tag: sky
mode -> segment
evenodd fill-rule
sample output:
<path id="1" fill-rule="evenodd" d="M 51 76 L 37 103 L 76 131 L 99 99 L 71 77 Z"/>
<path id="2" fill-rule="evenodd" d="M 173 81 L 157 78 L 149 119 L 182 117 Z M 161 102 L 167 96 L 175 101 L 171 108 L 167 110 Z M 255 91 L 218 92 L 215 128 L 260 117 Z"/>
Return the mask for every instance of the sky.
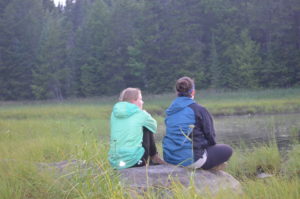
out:
<path id="1" fill-rule="evenodd" d="M 65 5 L 65 0 L 53 0 L 56 6 L 57 5 L 60 3 L 61 5 Z"/>

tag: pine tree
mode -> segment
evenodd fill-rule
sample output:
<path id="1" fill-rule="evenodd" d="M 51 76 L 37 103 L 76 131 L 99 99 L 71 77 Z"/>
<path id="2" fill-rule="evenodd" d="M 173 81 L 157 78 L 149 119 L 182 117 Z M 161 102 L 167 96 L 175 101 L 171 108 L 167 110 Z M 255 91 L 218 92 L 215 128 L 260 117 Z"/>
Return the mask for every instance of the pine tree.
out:
<path id="1" fill-rule="evenodd" d="M 241 32 L 240 39 L 239 43 L 234 45 L 232 54 L 230 56 L 232 65 L 231 66 L 231 67 L 234 71 L 233 76 L 234 82 L 232 85 L 237 88 L 257 88 L 258 86 L 258 78 L 259 70 L 261 67 L 261 60 L 259 55 L 259 51 L 260 51 L 259 47 L 255 42 L 250 39 L 248 34 L 248 30 L 245 30 Z"/>
<path id="2" fill-rule="evenodd" d="M 107 92 L 110 88 L 106 85 L 105 81 L 108 81 L 104 78 L 106 73 L 103 62 L 105 61 L 104 47 L 105 41 L 108 36 L 107 28 L 108 12 L 106 5 L 101 1 L 96 1 L 89 6 L 90 11 L 83 22 L 83 23 L 78 29 L 75 43 L 75 47 L 76 51 L 74 52 L 75 58 L 75 63 L 78 68 L 76 75 L 79 77 L 77 86 L 79 90 L 78 94 L 81 96 L 93 96 L 100 95 Z"/>
<path id="3" fill-rule="evenodd" d="M 105 74 L 104 78 L 109 86 L 109 90 L 105 91 L 109 94 L 112 94 L 125 87 L 139 87 L 143 88 L 144 84 L 142 69 L 143 71 L 144 64 L 140 56 L 142 53 L 139 48 L 142 43 L 137 34 L 137 28 L 141 14 L 143 2 L 140 2 L 128 0 L 114 0 L 110 6 L 110 13 L 108 19 L 108 35 L 105 44 Z"/>
<path id="4" fill-rule="evenodd" d="M 221 65 L 219 62 L 219 58 L 216 45 L 214 36 L 212 36 L 211 49 L 210 53 L 210 57 L 209 62 L 210 60 L 210 65 L 211 83 L 211 87 L 214 88 L 221 88 L 222 86 L 222 75 L 223 73 Z"/>
<path id="5" fill-rule="evenodd" d="M 35 64 L 35 59 L 38 43 L 36 38 L 39 38 L 42 23 L 43 13 L 43 8 L 41 0 L 29 0 L 25 1 L 17 0 L 12 0 L 5 8 L 3 14 L 1 14 L 1 43 L 1 65 L 0 94 L 0 98 L 8 100 L 23 99 L 28 99 L 32 98 L 32 94 L 30 86 L 32 82 L 32 68 Z"/>
<path id="6" fill-rule="evenodd" d="M 65 97 L 67 90 L 68 81 L 68 76 L 70 73 L 69 69 L 66 65 L 66 36 L 64 31 L 64 19 L 62 15 L 55 10 L 47 13 L 45 17 L 45 22 L 42 31 L 40 42 L 39 52 L 38 57 L 38 63 L 33 71 L 33 82 L 31 87 L 36 98 L 41 99 L 53 98 L 61 100 Z"/>

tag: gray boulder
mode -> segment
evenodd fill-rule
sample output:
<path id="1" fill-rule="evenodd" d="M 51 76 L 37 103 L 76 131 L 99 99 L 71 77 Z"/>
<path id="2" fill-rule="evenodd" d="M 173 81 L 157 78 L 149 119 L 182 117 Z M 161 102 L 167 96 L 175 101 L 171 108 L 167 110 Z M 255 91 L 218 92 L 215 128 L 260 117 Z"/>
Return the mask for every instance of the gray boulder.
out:
<path id="1" fill-rule="evenodd" d="M 162 194 L 172 194 L 169 190 L 173 182 L 178 182 L 187 188 L 191 185 L 195 187 L 196 192 L 200 195 L 204 195 L 208 190 L 212 195 L 222 190 L 229 189 L 236 193 L 242 193 L 242 189 L 240 183 L 233 177 L 229 174 L 223 171 L 208 171 L 199 169 L 197 170 L 193 170 L 182 167 L 167 165 L 157 165 L 155 166 L 148 166 L 131 168 L 115 171 L 124 187 L 130 192 L 134 198 L 136 194 L 141 194 L 149 189 L 160 190 Z M 47 170 L 53 172 L 58 176 L 72 177 L 74 175 L 86 176 L 95 175 L 101 175 L 106 172 L 102 171 L 95 165 L 88 164 L 84 161 L 80 160 L 73 160 L 69 161 L 65 161 L 52 163 L 38 163 L 38 168 L 43 171 Z"/>
<path id="2" fill-rule="evenodd" d="M 230 189 L 236 193 L 242 193 L 241 185 L 236 179 L 229 174 L 223 171 L 208 171 L 199 169 L 197 170 L 193 170 L 182 167 L 167 165 L 159 165 L 153 166 L 131 168 L 120 170 L 120 179 L 124 186 L 132 190 L 133 189 L 138 192 L 141 192 L 141 190 L 146 190 L 150 187 L 167 187 L 171 186 L 171 183 L 175 181 L 181 183 L 185 187 L 189 187 L 192 183 L 195 187 L 197 193 L 202 194 L 208 191 L 213 194 L 225 189 Z"/>
<path id="3" fill-rule="evenodd" d="M 47 163 L 37 163 L 38 168 L 40 171 L 44 171 L 51 172 L 57 176 L 58 177 L 59 177 L 63 176 L 67 178 L 71 178 L 72 176 L 77 175 L 82 176 L 80 177 L 95 175 L 101 175 L 103 172 L 96 165 L 90 164 L 83 160 L 64 160 L 66 161 Z"/>

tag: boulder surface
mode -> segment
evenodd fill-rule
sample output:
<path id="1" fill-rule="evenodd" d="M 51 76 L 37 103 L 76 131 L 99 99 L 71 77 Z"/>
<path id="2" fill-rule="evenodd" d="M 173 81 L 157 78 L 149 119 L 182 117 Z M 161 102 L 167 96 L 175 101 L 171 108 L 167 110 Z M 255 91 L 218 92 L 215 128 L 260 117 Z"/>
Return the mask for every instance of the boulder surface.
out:
<path id="1" fill-rule="evenodd" d="M 179 182 L 184 187 L 195 186 L 195 190 L 198 194 L 202 195 L 208 191 L 212 194 L 214 194 L 222 190 L 229 189 L 236 193 L 242 193 L 241 183 L 229 174 L 224 171 L 218 171 L 210 170 L 208 171 L 200 169 L 196 170 L 170 165 L 158 165 L 154 166 L 135 167 L 116 171 L 120 175 L 119 178 L 124 187 L 132 191 L 132 193 L 141 193 L 150 188 L 168 190 L 174 182 Z M 52 163 L 39 163 L 38 165 L 40 169 L 53 171 L 59 176 L 65 175 L 71 177 L 73 174 L 78 173 L 82 176 L 91 175 L 101 175 L 102 171 L 95 165 L 91 165 L 81 160 L 73 160 L 69 161 L 65 161 Z"/>
<path id="2" fill-rule="evenodd" d="M 236 193 L 242 193 L 241 184 L 236 179 L 229 174 L 223 171 L 208 171 L 199 169 L 197 170 L 193 170 L 182 167 L 167 165 L 158 165 L 156 166 L 151 166 L 139 167 L 124 169 L 119 171 L 121 175 L 120 178 L 125 187 L 138 190 L 145 190 L 150 187 L 162 187 L 166 188 L 170 186 L 172 182 L 176 181 L 181 183 L 184 187 L 188 187 L 192 184 L 195 186 L 197 193 L 202 193 L 208 190 L 213 194 L 225 189 L 230 189 Z"/>

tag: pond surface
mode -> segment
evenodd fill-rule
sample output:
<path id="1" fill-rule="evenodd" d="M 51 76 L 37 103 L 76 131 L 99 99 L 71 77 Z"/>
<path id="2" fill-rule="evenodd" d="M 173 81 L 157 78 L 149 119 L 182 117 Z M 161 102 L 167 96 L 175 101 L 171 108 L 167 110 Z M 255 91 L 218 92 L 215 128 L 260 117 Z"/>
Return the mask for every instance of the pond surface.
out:
<path id="1" fill-rule="evenodd" d="M 232 116 L 216 117 L 214 118 L 218 144 L 219 143 L 238 144 L 244 143 L 248 146 L 255 144 L 266 143 L 270 143 L 275 137 L 279 149 L 286 149 L 296 140 L 300 141 L 300 113 L 293 113 L 291 114 L 284 114 L 262 115 L 254 115 Z"/>

